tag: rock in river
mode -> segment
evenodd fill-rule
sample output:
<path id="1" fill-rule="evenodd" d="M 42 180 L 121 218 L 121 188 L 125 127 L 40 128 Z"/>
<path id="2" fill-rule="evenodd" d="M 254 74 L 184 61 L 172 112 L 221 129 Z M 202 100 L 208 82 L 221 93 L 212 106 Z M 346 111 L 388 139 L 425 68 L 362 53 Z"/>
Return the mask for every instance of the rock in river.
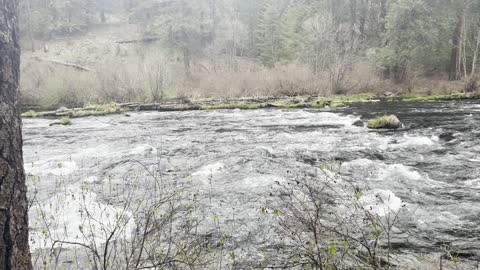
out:
<path id="1" fill-rule="evenodd" d="M 444 133 L 443 133 L 439 135 L 439 139 L 444 141 L 449 142 L 457 138 L 455 137 L 453 132 L 446 132 Z"/>
<path id="2" fill-rule="evenodd" d="M 367 127 L 371 129 L 397 129 L 403 126 L 402 125 L 402 124 L 398 117 L 394 115 L 384 115 L 371 120 L 368 122 Z"/>
<path id="3" fill-rule="evenodd" d="M 356 121 L 351 125 L 359 127 L 364 127 L 364 122 L 362 120 L 358 120 Z"/>

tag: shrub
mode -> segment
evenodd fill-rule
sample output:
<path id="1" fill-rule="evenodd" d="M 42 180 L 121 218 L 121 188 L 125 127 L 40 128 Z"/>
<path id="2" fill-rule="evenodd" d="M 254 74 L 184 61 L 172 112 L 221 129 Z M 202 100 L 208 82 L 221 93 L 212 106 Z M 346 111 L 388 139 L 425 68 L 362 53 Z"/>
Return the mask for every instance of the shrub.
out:
<path id="1" fill-rule="evenodd" d="M 292 179 L 278 185 L 277 193 L 283 199 L 279 205 L 272 205 L 274 218 L 280 227 L 279 237 L 289 243 L 289 248 L 285 252 L 288 256 L 275 262 L 273 268 L 316 269 L 381 269 L 383 265 L 388 265 L 390 260 L 390 239 L 392 235 L 392 228 L 397 221 L 402 208 L 396 209 L 390 208 L 389 196 L 382 212 L 378 213 L 367 206 L 363 197 L 368 190 L 361 187 L 353 182 L 345 181 L 338 172 L 340 168 L 340 164 L 335 163 L 328 166 L 322 166 L 319 173 L 311 171 L 300 175 L 291 175 Z"/>
<path id="2" fill-rule="evenodd" d="M 478 84 L 479 78 L 477 77 L 473 77 L 469 79 L 468 79 L 466 83 L 465 84 L 464 91 L 467 93 L 477 93 L 479 89 L 479 85 Z"/>
<path id="3" fill-rule="evenodd" d="M 200 221 L 203 217 L 197 210 L 197 196 L 162 181 L 157 170 L 151 170 L 142 164 L 142 169 L 136 168 L 119 179 L 110 178 L 100 183 L 81 182 L 79 186 L 73 187 L 65 181 L 55 181 L 55 186 L 47 192 L 38 193 L 34 184 L 32 193 L 39 196 L 32 196 L 32 223 L 35 227 L 30 234 L 37 248 L 32 255 L 35 269 L 61 269 L 62 260 L 75 262 L 76 269 L 95 269 L 99 270 L 116 269 L 214 269 L 209 264 L 217 255 L 212 247 L 222 245 L 220 236 L 214 235 L 207 239 L 199 230 Z M 66 226 L 70 223 L 64 219 L 66 215 L 78 218 L 78 227 Z M 98 185 L 108 198 L 107 202 L 97 199 Z M 32 182 L 41 181 L 41 176 L 28 175 Z M 221 234 L 218 228 L 217 233 Z"/>

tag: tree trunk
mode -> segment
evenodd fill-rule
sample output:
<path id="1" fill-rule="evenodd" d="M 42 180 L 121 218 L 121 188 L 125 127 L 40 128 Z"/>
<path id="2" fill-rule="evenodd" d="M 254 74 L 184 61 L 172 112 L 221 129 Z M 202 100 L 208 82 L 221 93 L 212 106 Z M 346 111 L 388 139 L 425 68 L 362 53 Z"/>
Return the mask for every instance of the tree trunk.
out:
<path id="1" fill-rule="evenodd" d="M 367 16 L 368 7 L 366 6 L 369 5 L 365 3 L 365 0 L 361 0 L 360 5 L 360 9 L 359 28 L 360 36 L 365 37 L 365 27 Z"/>
<path id="2" fill-rule="evenodd" d="M 463 12 L 458 18 L 457 26 L 456 27 L 452 39 L 453 46 L 451 54 L 450 66 L 449 73 L 449 80 L 461 80 L 461 65 L 463 41 L 463 36 L 465 24 L 465 15 Z"/>
<path id="3" fill-rule="evenodd" d="M 186 80 L 190 80 L 192 76 L 191 75 L 191 54 L 189 49 L 187 48 L 183 48 L 183 56 L 184 68 L 185 72 Z"/>
<path id="4" fill-rule="evenodd" d="M 400 65 L 395 65 L 391 70 L 394 82 L 398 84 L 402 84 L 408 81 L 408 74 L 407 69 L 405 64 L 398 64 Z"/>
<path id="5" fill-rule="evenodd" d="M 213 23 L 212 22 L 212 26 L 210 32 L 211 37 L 210 38 L 215 42 L 217 31 L 218 26 L 217 9 L 217 4 L 216 0 L 211 0 L 210 3 L 210 18 Z"/>
<path id="6" fill-rule="evenodd" d="M 329 8 L 331 15 L 333 24 L 336 26 L 337 26 L 339 22 L 338 23 L 337 11 L 337 7 L 339 3 L 337 2 L 340 0 L 331 0 L 327 3 L 329 4 Z"/>
<path id="7" fill-rule="evenodd" d="M 31 51 L 34 52 L 35 52 L 35 44 L 33 34 L 32 15 L 31 0 L 27 0 L 29 1 L 26 3 L 28 18 L 28 34 L 30 41 L 31 47 Z"/>
<path id="8" fill-rule="evenodd" d="M 386 24 L 387 6 L 387 0 L 380 0 L 380 27 L 379 31 L 383 33 L 386 29 Z"/>
<path id="9" fill-rule="evenodd" d="M 480 47 L 480 28 L 477 33 L 476 40 L 476 45 L 474 50 L 472 62 L 471 73 L 470 77 L 472 78 L 475 76 L 476 68 L 476 63 L 478 59 L 478 55 Z"/>
<path id="10" fill-rule="evenodd" d="M 354 47 L 354 41 L 356 36 L 357 26 L 357 0 L 350 0 L 350 8 L 351 24 L 350 28 L 351 26 L 350 32 L 351 30 L 350 44 L 351 49 L 355 48 Z"/>
<path id="11" fill-rule="evenodd" d="M 0 230 L 1 234 L 0 243 L 0 269 L 17 270 L 28 270 L 32 268 L 28 239 L 28 204 L 26 195 L 27 191 L 23 163 L 21 124 L 20 114 L 17 108 L 18 99 L 20 49 L 18 40 L 19 36 L 17 21 L 17 1 L 11 0 L 0 0 L 0 56 Z"/>
<path id="12" fill-rule="evenodd" d="M 101 11 L 100 12 L 100 19 L 101 23 L 106 23 L 106 21 L 105 8 L 102 7 Z"/>

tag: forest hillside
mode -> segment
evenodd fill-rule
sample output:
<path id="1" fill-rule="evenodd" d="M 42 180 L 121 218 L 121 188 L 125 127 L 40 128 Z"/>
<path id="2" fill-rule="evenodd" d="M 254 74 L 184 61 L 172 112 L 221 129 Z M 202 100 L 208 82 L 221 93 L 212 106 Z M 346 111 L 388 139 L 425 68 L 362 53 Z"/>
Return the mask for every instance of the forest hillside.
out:
<path id="1" fill-rule="evenodd" d="M 480 46 L 480 1 L 474 0 L 256 0 L 65 0 L 22 0 L 20 10 L 22 49 L 22 103 L 31 108 L 82 107 L 91 104 L 101 104 L 113 102 L 155 102 L 168 98 L 194 99 L 199 98 L 225 98 L 269 96 L 325 96 L 355 93 L 370 93 L 393 96 L 408 93 L 427 95 L 477 91 L 478 57 Z"/>

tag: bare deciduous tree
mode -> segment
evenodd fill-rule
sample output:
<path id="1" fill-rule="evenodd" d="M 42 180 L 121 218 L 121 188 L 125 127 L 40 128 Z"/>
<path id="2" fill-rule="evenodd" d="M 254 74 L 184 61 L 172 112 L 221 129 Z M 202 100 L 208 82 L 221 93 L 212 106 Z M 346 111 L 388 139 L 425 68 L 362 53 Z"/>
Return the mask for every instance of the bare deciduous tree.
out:
<path id="1" fill-rule="evenodd" d="M 461 68 L 462 50 L 464 37 L 465 19 L 465 11 L 459 15 L 458 18 L 457 26 L 456 26 L 452 40 L 453 42 L 453 46 L 451 56 L 449 76 L 449 80 L 460 80 L 461 76 Z"/>

